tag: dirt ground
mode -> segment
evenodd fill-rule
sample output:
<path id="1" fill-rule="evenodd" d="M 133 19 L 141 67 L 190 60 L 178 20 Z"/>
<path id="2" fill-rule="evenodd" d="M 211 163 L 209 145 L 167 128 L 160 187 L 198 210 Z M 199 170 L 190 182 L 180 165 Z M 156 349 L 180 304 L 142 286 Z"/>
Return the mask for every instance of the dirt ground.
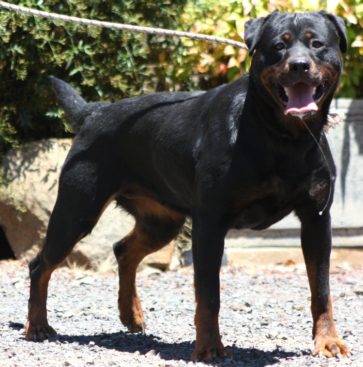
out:
<path id="1" fill-rule="evenodd" d="M 26 342 L 23 331 L 26 318 L 29 283 L 26 265 L 16 261 L 0 261 L 0 367 L 135 366 L 219 366 L 223 367 L 238 366 L 363 366 L 363 349 L 361 345 L 363 338 L 363 263 L 357 260 L 362 253 L 352 253 L 343 261 L 343 254 L 333 255 L 333 266 L 331 270 L 331 290 L 338 330 L 352 350 L 350 358 L 328 360 L 324 357 L 312 357 L 311 323 L 308 286 L 304 266 L 293 250 L 289 251 L 259 254 L 250 250 L 237 256 L 229 255 L 230 263 L 222 268 L 221 279 L 221 307 L 220 322 L 222 338 L 230 353 L 228 358 L 208 363 L 194 363 L 190 361 L 195 333 L 193 322 L 194 310 L 193 273 L 190 267 L 165 272 L 145 271 L 138 274 L 138 287 L 143 306 L 147 327 L 146 334 L 129 334 L 119 321 L 117 307 L 117 277 L 115 269 L 106 273 L 96 273 L 79 269 L 60 268 L 54 273 L 50 284 L 48 306 L 49 323 L 58 331 L 58 336 L 42 343 Z"/>

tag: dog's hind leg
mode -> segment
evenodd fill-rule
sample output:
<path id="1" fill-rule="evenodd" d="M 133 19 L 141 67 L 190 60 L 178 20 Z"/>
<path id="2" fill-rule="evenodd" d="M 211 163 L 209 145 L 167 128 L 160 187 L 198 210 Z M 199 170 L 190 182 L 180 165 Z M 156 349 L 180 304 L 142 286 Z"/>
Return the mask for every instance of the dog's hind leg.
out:
<path id="1" fill-rule="evenodd" d="M 119 271 L 119 288 L 118 305 L 121 322 L 132 332 L 136 332 L 143 331 L 145 327 L 142 309 L 140 300 L 138 296 L 135 283 L 136 279 L 136 271 L 138 266 L 141 261 L 148 253 L 152 252 L 151 248 L 149 238 L 143 234 L 137 223 L 131 233 L 120 241 L 114 244 L 114 252 L 118 263 Z M 163 244 L 157 243 L 159 244 L 154 244 L 155 250 L 161 248 Z"/>
<path id="2" fill-rule="evenodd" d="M 48 283 L 52 273 L 55 269 L 67 256 L 77 242 L 92 230 L 103 210 L 112 197 L 112 192 L 106 184 L 101 184 L 100 179 L 96 180 L 97 175 L 95 170 L 89 162 L 73 162 L 62 172 L 57 200 L 49 221 L 46 238 L 42 250 L 29 264 L 30 276 L 30 295 L 28 307 L 28 318 L 26 328 L 26 336 L 27 340 L 39 341 L 43 340 L 56 333 L 48 324 L 46 307 Z"/>
<path id="3" fill-rule="evenodd" d="M 131 233 L 120 241 L 114 244 L 114 252 L 118 262 L 119 270 L 119 290 L 118 305 L 121 322 L 132 332 L 138 332 L 143 331 L 145 327 L 143 314 L 140 300 L 138 296 L 135 283 L 137 267 L 144 257 L 149 254 L 158 250 L 169 243 L 177 234 L 184 222 L 184 216 L 165 207 L 147 198 L 140 200 L 134 200 L 131 205 L 133 206 L 133 212 L 136 222 L 135 226 Z"/>

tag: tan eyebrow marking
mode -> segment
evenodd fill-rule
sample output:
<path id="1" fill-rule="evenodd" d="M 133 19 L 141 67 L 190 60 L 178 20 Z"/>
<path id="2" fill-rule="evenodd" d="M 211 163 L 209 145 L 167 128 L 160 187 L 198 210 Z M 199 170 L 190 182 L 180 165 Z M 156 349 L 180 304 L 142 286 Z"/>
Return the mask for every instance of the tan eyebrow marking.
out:
<path id="1" fill-rule="evenodd" d="M 291 38 L 291 34 L 289 33 L 285 33 L 282 35 L 282 39 L 285 41 L 289 41 Z"/>
<path id="2" fill-rule="evenodd" d="M 309 39 L 313 38 L 313 33 L 309 31 L 308 30 L 305 34 L 305 37 Z"/>

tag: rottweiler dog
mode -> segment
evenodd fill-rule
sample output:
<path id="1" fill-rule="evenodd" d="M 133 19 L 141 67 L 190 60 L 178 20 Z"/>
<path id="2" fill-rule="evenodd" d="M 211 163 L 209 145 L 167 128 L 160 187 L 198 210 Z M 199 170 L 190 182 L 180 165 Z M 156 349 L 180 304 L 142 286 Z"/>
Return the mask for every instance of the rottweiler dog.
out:
<path id="1" fill-rule="evenodd" d="M 66 83 L 52 76 L 51 81 L 60 102 L 78 132 L 61 172 L 58 196 L 50 220 L 43 249 L 29 265 L 31 282 L 26 338 L 38 342 L 56 333 L 48 323 L 46 306 L 48 282 L 54 269 L 61 263 L 80 239 L 89 234 L 107 205 L 114 200 L 135 218 L 135 226 L 131 233 L 113 246 L 119 269 L 119 291 L 118 306 L 122 323 L 132 332 L 142 331 L 145 327 L 142 309 L 135 285 L 136 268 L 142 259 L 170 242 L 177 235 L 187 215 L 193 219 L 192 239 L 196 309 L 195 317 L 196 341 L 192 359 L 205 360 L 226 355 L 219 331 L 220 288 L 219 274 L 226 233 L 230 228 L 263 230 L 293 211 L 301 222 L 301 240 L 311 292 L 311 306 L 313 321 L 314 354 L 322 353 L 327 356 L 347 355 L 350 351 L 336 333 L 329 287 L 329 269 L 331 246 L 331 222 L 329 210 L 333 199 L 335 168 L 324 132 L 330 103 L 337 87 L 342 68 L 342 55 L 348 46 L 343 20 L 321 10 L 320 12 L 286 13 L 274 12 L 267 17 L 251 20 L 246 24 L 245 41 L 252 56 L 250 72 L 234 82 L 203 92 L 154 93 L 110 103 L 86 103 L 80 95 Z"/>

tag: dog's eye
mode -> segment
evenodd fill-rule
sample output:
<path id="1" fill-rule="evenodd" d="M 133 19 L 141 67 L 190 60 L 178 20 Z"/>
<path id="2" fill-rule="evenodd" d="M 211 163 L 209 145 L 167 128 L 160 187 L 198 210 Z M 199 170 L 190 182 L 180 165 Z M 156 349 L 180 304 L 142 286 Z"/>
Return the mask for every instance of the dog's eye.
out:
<path id="1" fill-rule="evenodd" d="M 313 40 L 311 44 L 313 48 L 320 48 L 324 46 L 324 45 L 321 41 L 315 40 Z"/>
<path id="2" fill-rule="evenodd" d="M 285 49 L 285 44 L 282 42 L 278 42 L 280 43 L 276 43 L 274 46 L 274 47 L 277 51 L 281 51 L 281 50 Z"/>

